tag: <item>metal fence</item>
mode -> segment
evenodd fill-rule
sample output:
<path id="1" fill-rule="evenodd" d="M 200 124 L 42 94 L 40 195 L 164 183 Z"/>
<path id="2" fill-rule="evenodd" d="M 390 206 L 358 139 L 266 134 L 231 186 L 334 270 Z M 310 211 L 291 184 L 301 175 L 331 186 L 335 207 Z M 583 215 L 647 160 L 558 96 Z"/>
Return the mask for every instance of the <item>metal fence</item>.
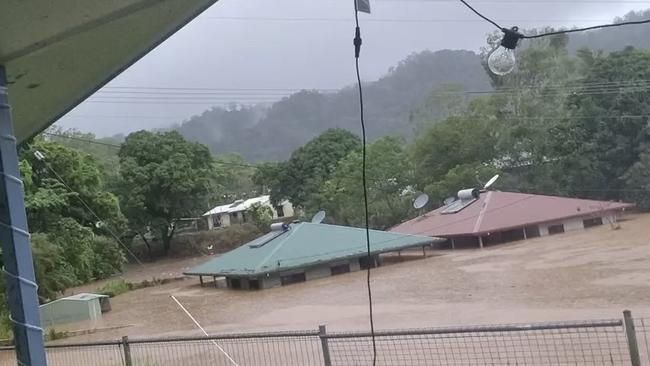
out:
<path id="1" fill-rule="evenodd" d="M 519 324 L 381 331 L 376 333 L 377 365 L 607 365 L 650 365 L 650 318 L 633 319 L 627 311 L 622 319 L 570 322 Z M 339 366 L 371 365 L 373 356 L 372 336 L 368 333 L 360 332 L 328 333 L 324 325 L 317 331 L 218 335 L 205 337 L 160 338 L 152 339 L 124 339 L 104 342 L 46 345 L 48 365 L 137 366 L 152 366 L 175 365 L 200 366 L 206 365 L 243 366 L 271 365 L 302 366 L 310 365 Z M 14 349 L 10 347 L 0 348 L 0 366 L 16 365 Z"/>

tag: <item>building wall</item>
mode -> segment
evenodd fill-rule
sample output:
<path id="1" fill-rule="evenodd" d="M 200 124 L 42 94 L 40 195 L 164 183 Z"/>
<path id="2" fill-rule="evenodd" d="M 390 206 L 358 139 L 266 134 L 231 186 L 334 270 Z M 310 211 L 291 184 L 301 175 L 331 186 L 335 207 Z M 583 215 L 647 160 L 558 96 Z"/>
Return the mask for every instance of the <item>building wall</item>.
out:
<path id="1" fill-rule="evenodd" d="M 320 266 L 316 267 L 313 267 L 305 271 L 306 279 L 307 281 L 316 279 L 330 276 L 331 275 L 329 263 L 325 265 Z"/>
<path id="2" fill-rule="evenodd" d="M 340 261 L 328 263 L 321 265 L 304 269 L 305 276 L 305 280 L 308 281 L 331 276 L 331 267 L 337 265 L 348 263 L 351 272 L 357 271 L 361 270 L 358 258 L 354 258 L 347 261 Z M 299 269 L 297 270 L 288 272 L 280 274 L 281 273 L 273 273 L 268 275 L 263 275 L 257 278 L 261 289 L 267 289 L 281 286 L 282 284 L 281 276 L 293 273 L 298 273 L 303 272 Z M 246 290 L 250 288 L 248 279 L 244 278 L 239 278 L 241 287 L 239 289 Z M 227 282 L 228 287 L 231 287 L 231 281 L 228 277 Z"/>
<path id="3" fill-rule="evenodd" d="M 576 218 L 573 218 L 558 222 L 539 224 L 540 236 L 549 236 L 549 227 L 561 224 L 564 226 L 564 230 L 565 232 L 577 230 L 584 229 L 584 225 L 583 221 L 586 217 L 580 217 Z"/>
<path id="4" fill-rule="evenodd" d="M 275 273 L 276 274 L 270 274 L 268 277 L 264 276 L 260 277 L 260 282 L 261 288 L 265 289 L 282 286 L 281 285 L 281 280 L 279 274 Z"/>
<path id="5" fill-rule="evenodd" d="M 45 304 L 40 307 L 40 312 L 42 325 L 47 327 L 59 324 L 69 323 L 88 320 L 92 321 L 101 319 L 101 307 L 98 299 L 94 299 L 86 301 L 74 300 L 67 300 L 63 299 L 51 303 Z"/>

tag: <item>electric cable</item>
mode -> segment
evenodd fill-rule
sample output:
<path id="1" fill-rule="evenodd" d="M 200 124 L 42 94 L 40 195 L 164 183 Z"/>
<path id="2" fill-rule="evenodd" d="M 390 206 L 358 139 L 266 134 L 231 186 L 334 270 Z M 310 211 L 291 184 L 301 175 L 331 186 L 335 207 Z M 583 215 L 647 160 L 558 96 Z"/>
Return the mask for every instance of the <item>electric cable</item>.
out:
<path id="1" fill-rule="evenodd" d="M 372 365 L 375 366 L 377 359 L 377 351 L 375 335 L 371 278 L 372 256 L 370 242 L 368 193 L 366 175 L 367 154 L 366 133 L 362 85 L 360 74 L 359 60 L 362 41 L 359 20 L 358 0 L 353 0 L 354 4 L 355 28 L 355 37 L 353 42 L 355 51 L 355 67 L 359 97 L 360 121 L 362 136 L 362 182 L 365 226 L 367 257 L 367 272 L 366 281 L 368 298 L 370 329 L 373 353 L 373 360 Z"/>
<path id="2" fill-rule="evenodd" d="M 78 192 L 72 189 L 56 171 L 52 167 L 48 162 L 43 159 L 38 159 L 43 162 L 50 172 L 52 172 L 61 183 L 72 193 L 74 193 L 77 198 L 88 211 L 100 222 L 106 222 L 98 216 L 95 212 L 85 201 Z M 106 226 L 105 228 L 109 233 L 125 250 L 128 253 L 133 257 L 138 264 L 142 266 L 143 264 L 138 258 L 119 238 L 110 228 Z"/>
<path id="3" fill-rule="evenodd" d="M 626 26 L 629 25 L 637 25 L 650 23 L 650 19 L 646 20 L 636 21 L 628 21 L 617 23 L 606 24 L 587 27 L 541 33 L 534 35 L 526 35 L 519 33 L 514 30 L 519 38 L 528 39 L 532 39 L 555 35 L 580 32 L 597 29 Z M 500 30 L 507 34 L 514 31 L 513 30 L 501 27 L 500 25 L 493 20 L 479 12 L 464 0 L 458 0 L 474 13 L 481 18 L 490 23 Z"/>

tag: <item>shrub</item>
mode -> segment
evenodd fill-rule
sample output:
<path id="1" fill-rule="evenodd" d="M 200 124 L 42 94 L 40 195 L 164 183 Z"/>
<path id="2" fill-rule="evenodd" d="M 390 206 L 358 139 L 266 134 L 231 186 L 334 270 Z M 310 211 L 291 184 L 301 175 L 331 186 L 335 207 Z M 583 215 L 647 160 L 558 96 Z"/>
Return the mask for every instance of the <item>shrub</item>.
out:
<path id="1" fill-rule="evenodd" d="M 97 289 L 97 293 L 111 297 L 114 297 L 127 292 L 132 289 L 132 284 L 127 282 L 123 280 L 113 280 L 115 281 L 110 281 L 103 285 L 101 288 Z"/>

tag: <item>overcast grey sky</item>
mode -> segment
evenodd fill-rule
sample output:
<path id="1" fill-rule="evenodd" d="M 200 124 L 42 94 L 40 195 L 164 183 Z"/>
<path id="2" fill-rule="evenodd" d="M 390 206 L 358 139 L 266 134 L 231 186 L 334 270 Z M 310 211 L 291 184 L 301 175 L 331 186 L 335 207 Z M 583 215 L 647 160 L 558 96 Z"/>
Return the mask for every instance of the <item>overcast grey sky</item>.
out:
<path id="1" fill-rule="evenodd" d="M 222 0 L 114 80 L 105 88 L 65 116 L 58 124 L 66 128 L 73 127 L 102 136 L 166 126 L 200 113 L 215 103 L 269 101 L 277 99 L 291 89 L 335 89 L 351 84 L 354 78 L 353 45 L 353 4 L 351 0 Z M 364 43 L 361 58 L 363 80 L 375 80 L 408 54 L 424 50 L 455 49 L 478 50 L 485 42 L 485 35 L 493 30 L 492 26 L 479 19 L 457 0 L 371 0 L 373 14 L 360 16 Z M 650 0 L 468 0 L 477 9 L 505 26 L 528 28 L 544 26 L 582 26 L 606 23 L 630 11 L 650 8 Z M 264 90 L 237 90 L 233 89 L 268 89 Z M 156 104 L 143 104 L 144 100 Z"/>

